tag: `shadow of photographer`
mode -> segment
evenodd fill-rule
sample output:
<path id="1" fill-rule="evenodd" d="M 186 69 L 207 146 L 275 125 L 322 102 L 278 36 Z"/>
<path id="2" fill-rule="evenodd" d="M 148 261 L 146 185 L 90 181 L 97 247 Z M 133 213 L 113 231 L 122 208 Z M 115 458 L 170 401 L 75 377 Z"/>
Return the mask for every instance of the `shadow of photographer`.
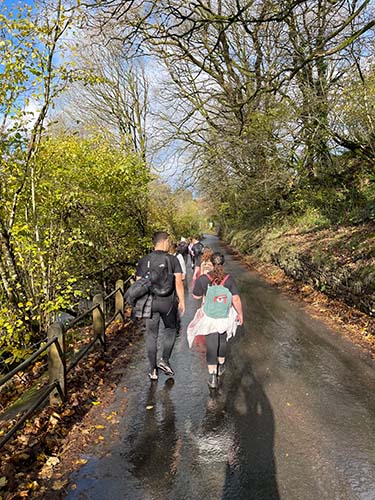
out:
<path id="1" fill-rule="evenodd" d="M 231 449 L 229 450 L 222 499 L 227 500 L 235 498 L 237 500 L 278 500 L 280 496 L 278 491 L 276 465 L 274 454 L 274 442 L 275 426 L 273 410 L 261 384 L 254 375 L 248 360 L 241 359 L 225 373 L 226 378 L 222 387 L 222 393 L 218 397 L 222 399 L 225 411 L 229 417 L 226 424 L 232 427 L 233 436 Z"/>

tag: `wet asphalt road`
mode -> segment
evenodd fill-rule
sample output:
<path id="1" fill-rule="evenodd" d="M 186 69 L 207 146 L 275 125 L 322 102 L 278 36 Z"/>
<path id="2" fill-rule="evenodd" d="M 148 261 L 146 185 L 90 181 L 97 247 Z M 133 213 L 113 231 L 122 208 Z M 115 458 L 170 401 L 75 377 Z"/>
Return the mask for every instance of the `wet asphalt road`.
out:
<path id="1" fill-rule="evenodd" d="M 375 365 L 357 348 L 319 322 L 306 315 L 298 305 L 289 301 L 228 255 L 226 268 L 235 276 L 240 289 L 245 313 L 245 323 L 231 343 L 228 365 L 222 385 L 216 393 L 210 393 L 206 383 L 204 347 L 189 351 L 185 336 L 186 326 L 193 316 L 196 306 L 190 298 L 181 331 L 170 361 L 176 372 L 174 383 L 162 374 L 157 383 L 152 384 L 146 379 L 147 369 L 143 341 L 139 344 L 134 360 L 126 369 L 119 385 L 113 409 L 117 412 L 126 396 L 126 410 L 120 417 L 117 436 L 103 430 L 104 444 L 99 448 L 94 446 L 85 457 L 89 462 L 70 478 L 76 489 L 69 489 L 67 499 L 192 500 L 198 499 L 253 500 L 324 500 L 375 500 Z M 219 244 L 217 238 L 209 237 L 204 242 L 218 250 Z"/>

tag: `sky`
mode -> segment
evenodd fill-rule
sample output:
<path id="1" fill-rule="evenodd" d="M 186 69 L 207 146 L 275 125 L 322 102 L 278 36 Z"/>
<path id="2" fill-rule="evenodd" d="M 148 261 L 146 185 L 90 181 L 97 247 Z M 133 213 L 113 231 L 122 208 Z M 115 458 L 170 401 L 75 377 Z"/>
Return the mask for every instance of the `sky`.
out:
<path id="1" fill-rule="evenodd" d="M 150 149 L 149 160 L 155 172 L 173 187 L 177 187 L 181 180 L 181 173 L 185 168 L 189 161 L 188 154 L 179 151 L 177 142 L 172 142 L 167 146 L 161 149 L 158 147 L 163 141 L 164 127 L 158 115 L 160 112 L 173 115 L 176 111 L 173 106 L 166 107 L 161 98 L 161 85 L 168 81 L 168 75 L 166 69 L 154 59 L 149 57 L 144 60 L 146 72 L 150 87 L 150 112 L 147 123 L 147 133 L 149 140 Z M 28 127 L 31 128 L 32 124 L 32 118 L 36 115 L 40 108 L 40 102 L 35 98 L 30 98 L 29 103 L 26 108 L 29 120 Z M 37 4 L 32 0 L 25 2 L 20 2 L 12 0 L 0 0 L 0 6 L 5 5 L 9 8 L 27 3 L 32 6 Z M 63 112 L 63 108 L 59 109 L 60 104 L 57 101 L 57 109 L 53 111 L 52 116 Z M 55 62 L 59 63 L 59 53 L 55 57 Z"/>

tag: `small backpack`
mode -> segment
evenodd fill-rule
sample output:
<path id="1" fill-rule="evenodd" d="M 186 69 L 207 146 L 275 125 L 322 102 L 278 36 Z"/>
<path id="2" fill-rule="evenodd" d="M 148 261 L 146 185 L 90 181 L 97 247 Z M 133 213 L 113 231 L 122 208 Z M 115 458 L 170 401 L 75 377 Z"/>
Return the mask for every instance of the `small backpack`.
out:
<path id="1" fill-rule="evenodd" d="M 225 283 L 229 277 L 227 274 L 219 285 L 215 284 L 212 278 L 208 274 L 206 275 L 212 284 L 208 286 L 203 306 L 203 310 L 207 317 L 218 319 L 219 318 L 228 318 L 232 302 L 232 294 L 229 289 L 224 286 Z"/>
<path id="2" fill-rule="evenodd" d="M 204 249 L 204 245 L 200 242 L 199 241 L 192 246 L 192 250 L 193 252 L 195 257 L 202 254 Z"/>
<path id="3" fill-rule="evenodd" d="M 175 288 L 175 279 L 170 260 L 167 254 L 153 253 L 150 254 L 147 265 L 148 269 L 147 277 L 150 279 L 151 283 L 150 290 L 153 295 L 164 297 L 171 295 Z"/>
<path id="4" fill-rule="evenodd" d="M 182 241 L 178 243 L 177 248 L 177 252 L 184 256 L 187 255 L 188 251 L 188 246 L 187 242 L 183 241 Z"/>

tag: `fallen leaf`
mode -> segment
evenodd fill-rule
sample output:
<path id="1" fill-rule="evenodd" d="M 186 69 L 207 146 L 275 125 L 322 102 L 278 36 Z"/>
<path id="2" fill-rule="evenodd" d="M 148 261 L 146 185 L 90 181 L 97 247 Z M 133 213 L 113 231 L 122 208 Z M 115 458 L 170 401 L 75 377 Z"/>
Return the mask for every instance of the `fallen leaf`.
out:
<path id="1" fill-rule="evenodd" d="M 45 453 L 41 452 L 43 453 L 39 453 L 36 458 L 38 462 L 45 462 L 47 457 L 46 457 Z"/>
<path id="2" fill-rule="evenodd" d="M 58 457 L 51 456 L 51 458 L 50 456 L 46 462 L 46 465 L 54 466 L 58 464 L 60 461 Z"/>
<path id="3" fill-rule="evenodd" d="M 67 483 L 67 480 L 58 480 L 53 483 L 52 488 L 55 492 L 56 491 L 63 489 Z"/>
<path id="4" fill-rule="evenodd" d="M 154 406 L 153 405 L 149 405 L 145 407 L 147 408 L 145 409 L 150 410 L 154 408 Z"/>
<path id="5" fill-rule="evenodd" d="M 106 427 L 102 425 L 96 425 L 95 428 L 98 429 L 103 429 Z"/>
<path id="6" fill-rule="evenodd" d="M 35 490 L 39 489 L 39 485 L 37 481 L 33 481 L 29 483 L 25 486 L 31 490 Z"/>
<path id="7" fill-rule="evenodd" d="M 78 465 L 83 465 L 87 463 L 89 461 L 86 459 L 81 458 L 81 459 L 76 460 L 75 464 L 76 463 Z"/>
<path id="8" fill-rule="evenodd" d="M 6 486 L 8 482 L 6 477 L 4 476 L 0 478 L 0 488 L 2 488 Z"/>
<path id="9" fill-rule="evenodd" d="M 53 428 L 58 424 L 60 418 L 59 416 L 59 419 L 58 419 L 52 415 L 51 415 L 49 420 L 49 424 L 50 428 L 54 429 Z"/>
<path id="10" fill-rule="evenodd" d="M 100 402 L 98 401 L 92 401 L 92 405 L 100 405 Z"/>

